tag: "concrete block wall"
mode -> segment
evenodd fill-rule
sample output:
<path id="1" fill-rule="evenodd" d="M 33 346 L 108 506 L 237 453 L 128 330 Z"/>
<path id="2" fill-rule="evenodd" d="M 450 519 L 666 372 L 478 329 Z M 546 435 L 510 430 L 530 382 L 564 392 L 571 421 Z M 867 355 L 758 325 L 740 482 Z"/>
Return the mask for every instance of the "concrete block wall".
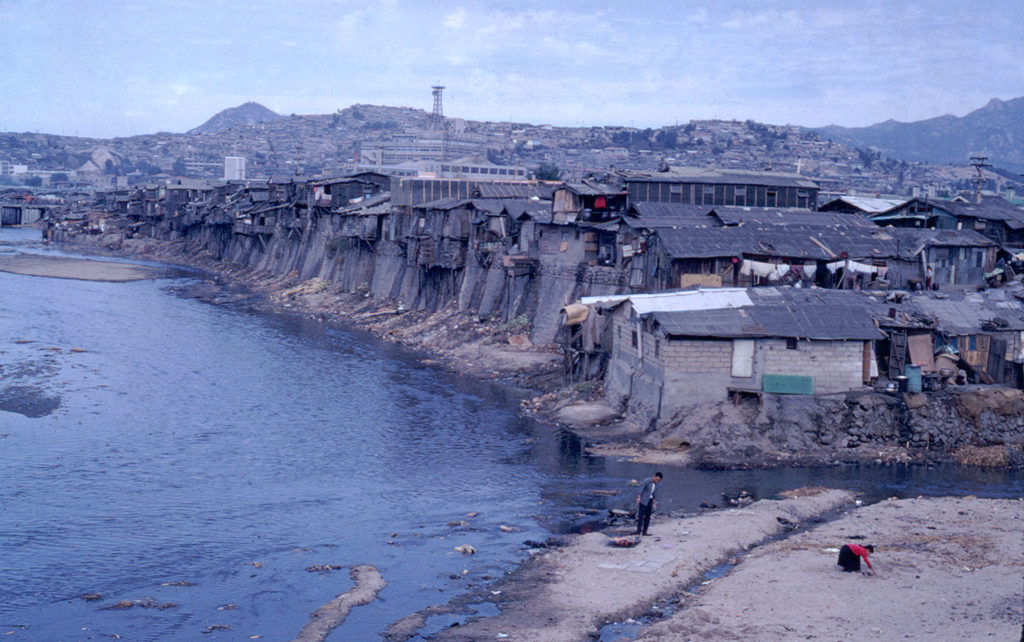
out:
<path id="1" fill-rule="evenodd" d="M 788 349 L 784 339 L 757 340 L 755 351 L 755 374 L 760 387 L 760 375 L 773 374 L 812 376 L 815 393 L 824 394 L 860 389 L 863 384 L 863 341 L 798 341 L 796 349 Z"/>

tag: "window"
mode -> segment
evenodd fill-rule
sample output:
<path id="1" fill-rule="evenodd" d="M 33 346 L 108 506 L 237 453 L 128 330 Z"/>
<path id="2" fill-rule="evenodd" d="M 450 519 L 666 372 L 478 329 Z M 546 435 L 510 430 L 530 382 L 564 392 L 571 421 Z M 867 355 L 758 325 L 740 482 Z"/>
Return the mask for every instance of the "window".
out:
<path id="1" fill-rule="evenodd" d="M 669 190 L 670 194 L 682 194 L 682 186 L 678 184 L 674 184 L 669 186 Z"/>
<path id="2" fill-rule="evenodd" d="M 661 344 L 660 338 L 659 338 L 655 340 L 655 348 L 654 353 L 655 357 L 660 357 L 660 342 Z"/>
<path id="3" fill-rule="evenodd" d="M 976 342 L 976 336 L 973 335 L 969 337 L 968 342 L 968 351 L 973 351 L 977 349 Z"/>
<path id="4" fill-rule="evenodd" d="M 786 338 L 786 348 L 789 350 L 797 350 L 798 339 L 791 337 Z"/>
<path id="5" fill-rule="evenodd" d="M 979 268 L 983 266 L 984 251 L 980 250 L 975 250 L 975 267 L 979 267 Z"/>
<path id="6" fill-rule="evenodd" d="M 637 348 L 638 344 L 638 334 L 636 330 L 631 331 L 631 344 L 633 348 Z"/>

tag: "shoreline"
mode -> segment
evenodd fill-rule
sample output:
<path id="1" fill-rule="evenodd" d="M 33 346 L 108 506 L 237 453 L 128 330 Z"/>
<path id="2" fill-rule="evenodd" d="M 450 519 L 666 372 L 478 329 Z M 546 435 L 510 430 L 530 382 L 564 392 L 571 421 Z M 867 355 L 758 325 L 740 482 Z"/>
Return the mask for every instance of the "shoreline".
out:
<path id="1" fill-rule="evenodd" d="M 699 420 L 686 424 L 642 428 L 621 417 L 603 398 L 600 382 L 566 388 L 562 379 L 563 355 L 553 346 L 532 346 L 524 328 L 514 322 L 503 323 L 447 307 L 434 312 L 405 309 L 394 302 L 370 298 L 366 293 L 343 291 L 340 286 L 315 278 L 302 281 L 295 272 L 279 275 L 213 257 L 197 244 L 183 239 L 165 241 L 146 238 L 126 239 L 115 233 L 76 236 L 54 242 L 87 254 L 153 261 L 205 272 L 208 278 L 178 292 L 214 304 L 242 303 L 259 312 L 292 314 L 361 331 L 419 354 L 421 362 L 464 376 L 511 385 L 534 396 L 521 402 L 521 414 L 577 435 L 589 454 L 623 458 L 644 463 L 700 467 L 712 470 L 765 468 L 788 466 L 831 466 L 852 463 L 952 463 L 1009 469 L 1024 466 L 1024 444 L 932 449 L 884 442 L 864 443 L 854 448 L 838 443 L 823 447 L 799 438 L 795 444 L 772 444 L 749 428 L 754 420 L 763 421 L 765 412 L 723 401 L 695 407 Z M 858 392 L 846 396 L 861 407 L 886 407 L 896 400 L 880 393 Z M 769 422 L 806 423 L 806 410 L 798 406 L 796 412 L 785 410 Z M 703 426 L 710 428 L 711 436 L 692 433 Z M 731 419 L 726 432 L 722 432 L 723 416 Z M 785 409 L 792 403 L 780 400 L 773 405 Z M 922 399 L 905 399 L 905 403 L 923 404 Z"/>
<path id="2" fill-rule="evenodd" d="M 537 550 L 520 568 L 480 593 L 420 612 L 393 624 L 385 637 L 399 641 L 413 638 L 431 615 L 461 615 L 464 619 L 434 635 L 431 639 L 461 641 L 490 639 L 582 641 L 599 637 L 604 627 L 628 629 L 631 639 L 863 639 L 900 640 L 928 633 L 930 639 L 1016 639 L 1024 613 L 1024 588 L 1020 583 L 1019 534 L 1024 527 L 1024 499 L 983 499 L 968 497 L 886 500 L 862 507 L 848 491 L 815 488 L 790 490 L 782 500 L 762 500 L 744 507 L 678 517 L 659 517 L 652 525 L 653 538 L 644 538 L 635 549 L 608 546 L 609 535 L 628 534 L 631 525 L 570 537 L 563 547 Z M 842 573 L 835 565 L 839 546 L 850 541 L 873 543 L 877 548 L 871 556 L 877 576 Z M 486 601 L 501 610 L 497 615 L 475 616 L 476 606 Z"/>
<path id="3" fill-rule="evenodd" d="M 482 601 L 506 607 L 497 615 L 472 619 L 436 634 L 437 639 L 462 640 L 505 637 L 512 639 L 588 639 L 604 625 L 637 617 L 644 618 L 636 639 L 719 639 L 724 629 L 710 628 L 704 614 L 714 607 L 729 615 L 748 607 L 742 593 L 751 585 L 767 593 L 781 588 L 772 577 L 785 579 L 794 573 L 781 561 L 799 553 L 806 556 L 813 547 L 785 549 L 789 531 L 828 533 L 830 523 L 845 524 L 859 514 L 873 522 L 871 507 L 853 508 L 851 492 L 822 490 L 813 494 L 797 494 L 784 500 L 763 500 L 746 507 L 679 517 L 658 516 L 652 536 L 635 549 L 608 548 L 605 532 L 565 537 L 566 546 L 542 548 L 496 583 L 393 623 L 388 639 L 410 639 L 431 616 L 466 612 Z M 243 302 L 258 311 L 301 315 L 356 328 L 423 354 L 423 360 L 460 374 L 532 388 L 548 399 L 539 403 L 524 402 L 524 411 L 535 413 L 541 422 L 567 408 L 589 404 L 587 394 L 551 392 L 561 380 L 559 357 L 527 345 L 515 345 L 507 328 L 455 312 L 400 312 L 387 303 L 337 291 L 321 281 L 299 282 L 295 275 L 277 276 L 206 258 L 198 261 L 180 253 L 183 243 L 143 241 L 149 248 L 128 256 L 203 269 L 210 274 L 189 295 L 220 304 Z M 665 464 L 715 466 L 686 452 L 661 452 L 633 439 L 645 431 L 609 418 L 596 427 L 586 422 L 568 428 L 588 442 L 587 451 L 606 456 L 625 456 L 632 447 L 637 458 L 660 454 Z M 932 530 L 927 520 L 946 515 L 957 504 L 974 516 L 977 506 L 995 506 L 1020 521 L 1023 503 L 1010 500 L 980 500 L 968 497 L 884 502 L 901 508 L 883 516 L 892 532 L 905 532 L 909 525 Z M 694 602 L 685 589 L 700 585 L 705 572 L 721 564 L 765 557 L 773 564 L 768 574 L 745 580 L 747 566 L 737 562 L 735 570 L 701 588 L 696 596 L 714 596 L 732 586 L 740 586 L 739 592 L 718 602 Z M 986 522 L 982 519 L 934 521 L 936 536 L 962 539 Z M 885 638 L 853 621 L 824 635 Z M 632 552 L 654 560 L 652 572 L 629 568 L 620 555 Z M 980 559 L 978 569 L 1021 570 L 1011 552 L 1000 563 Z M 816 567 L 803 570 L 803 581 L 836 580 Z M 942 582 L 927 582 L 928 600 L 942 597 Z M 898 604 L 901 585 L 886 583 L 883 593 Z M 815 525 L 824 513 L 850 510 L 834 522 Z M 663 619 L 660 605 L 675 601 L 680 605 L 673 616 Z M 834 464 L 793 458 L 774 465 Z M 947 582 L 962 580 L 939 568 L 933 570 Z M 784 639 L 792 634 L 783 622 L 773 634 Z M 608 529 L 608 534 L 626 534 L 629 526 Z M 787 617 L 812 619 L 814 613 L 794 613 Z M 925 562 L 901 560 L 898 569 Z M 538 376 L 533 370 L 539 362 L 549 367 Z M 924 502 L 909 512 L 902 509 L 909 502 Z M 970 541 L 989 547 L 983 534 Z M 751 632 L 740 629 L 728 633 L 742 638 Z M 471 331 L 457 332 L 461 323 L 468 323 Z M 876 542 L 884 542 L 885 529 L 878 531 Z M 87 251 L 97 246 L 67 244 Z M 917 555 L 912 546 L 906 546 L 906 555 Z M 718 624 L 726 617 L 715 611 Z M 106 249 L 121 257 L 125 251 Z M 887 547 L 900 543 L 890 538 Z"/>

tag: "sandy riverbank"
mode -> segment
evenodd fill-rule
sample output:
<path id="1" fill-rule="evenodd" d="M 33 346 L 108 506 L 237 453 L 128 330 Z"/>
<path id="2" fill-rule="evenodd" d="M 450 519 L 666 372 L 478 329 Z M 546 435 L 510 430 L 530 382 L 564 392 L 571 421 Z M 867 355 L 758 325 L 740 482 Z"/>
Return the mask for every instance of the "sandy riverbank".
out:
<path id="1" fill-rule="evenodd" d="M 473 620 L 436 635 L 441 640 L 499 639 L 568 641 L 594 639 L 603 625 L 638 617 L 649 623 L 632 634 L 643 640 L 864 639 L 888 640 L 921 639 L 1018 639 L 1024 619 L 1024 562 L 1020 557 L 1024 528 L 1024 501 L 957 498 L 894 500 L 854 508 L 852 494 L 837 490 L 811 489 L 812 495 L 760 501 L 749 506 L 682 518 L 660 518 L 652 528 L 655 534 L 635 548 L 610 548 L 607 534 L 591 533 L 571 538 L 567 546 L 541 553 L 488 592 L 501 609 L 500 615 Z M 872 542 L 877 548 L 872 560 L 879 574 L 871 577 L 840 572 L 835 565 L 838 547 L 850 541 Z M 435 609 L 395 624 L 389 633 L 391 639 L 408 639 L 425 617 L 445 610 Z M 705 571 L 725 562 L 735 564 L 724 577 L 705 581 Z M 837 520 L 823 521 L 818 517 L 842 506 L 851 509 Z"/>
<path id="2" fill-rule="evenodd" d="M 8 255 L 0 255 L 0 271 L 31 276 L 97 281 L 123 282 L 166 277 L 169 269 L 129 263 L 125 263 L 49 255 L 16 253 Z"/>

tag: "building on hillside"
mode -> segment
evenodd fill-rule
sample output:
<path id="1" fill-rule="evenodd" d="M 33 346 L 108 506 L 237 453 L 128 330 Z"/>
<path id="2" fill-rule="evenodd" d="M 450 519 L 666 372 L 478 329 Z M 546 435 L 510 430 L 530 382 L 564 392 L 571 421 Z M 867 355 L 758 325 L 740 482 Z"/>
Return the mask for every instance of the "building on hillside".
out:
<path id="1" fill-rule="evenodd" d="M 555 221 L 559 222 L 588 221 L 602 222 L 624 213 L 627 205 L 627 193 L 620 181 L 613 182 L 590 179 L 584 179 L 574 182 L 567 182 L 554 189 L 552 209 Z"/>
<path id="2" fill-rule="evenodd" d="M 644 424 L 670 419 L 679 409 L 702 401 L 724 399 L 731 393 L 831 394 L 861 389 L 878 374 L 873 349 L 874 342 L 886 337 L 874 323 L 874 299 L 862 293 L 786 288 L 747 289 L 725 288 L 646 295 L 600 296 L 582 298 L 580 303 L 610 319 L 612 347 L 605 380 L 606 394 L 614 406 L 626 406 L 627 415 Z"/>
<path id="3" fill-rule="evenodd" d="M 920 198 L 911 199 L 895 207 L 870 217 L 878 225 L 938 229 L 974 230 L 993 240 L 1008 251 L 1019 251 L 1024 248 L 1024 208 L 1019 207 L 1000 197 L 983 197 L 980 203 L 963 199 L 947 200 Z"/>
<path id="4" fill-rule="evenodd" d="M 906 202 L 907 199 L 897 199 L 848 195 L 836 198 L 822 205 L 818 209 L 824 212 L 835 212 L 852 213 L 870 217 L 892 209 Z"/>
<path id="5" fill-rule="evenodd" d="M 228 181 L 235 180 L 246 180 L 246 158 L 237 156 L 226 156 L 224 160 L 224 180 Z"/>
<path id="6" fill-rule="evenodd" d="M 763 207 L 796 207 L 814 210 L 817 206 L 818 184 L 802 176 L 776 173 L 700 168 L 672 167 L 660 172 L 627 172 L 623 176 L 630 203 L 650 201 L 704 205 L 721 205 Z"/>

